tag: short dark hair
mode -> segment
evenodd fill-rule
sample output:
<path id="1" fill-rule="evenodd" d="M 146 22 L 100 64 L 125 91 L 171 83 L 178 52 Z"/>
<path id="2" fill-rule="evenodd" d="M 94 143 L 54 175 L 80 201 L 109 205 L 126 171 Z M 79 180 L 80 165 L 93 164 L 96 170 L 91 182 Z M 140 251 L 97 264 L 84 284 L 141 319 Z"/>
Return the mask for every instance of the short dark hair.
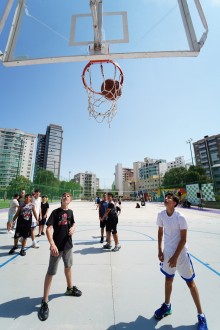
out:
<path id="1" fill-rule="evenodd" d="M 176 202 L 175 208 L 179 203 L 179 199 L 176 195 L 171 192 L 169 192 L 165 194 L 165 197 L 170 196 L 171 196 L 174 202 Z"/>
<path id="2" fill-rule="evenodd" d="M 28 193 L 29 194 L 25 194 L 25 198 L 30 197 L 28 196 L 32 197 L 32 195 Z"/>
<path id="3" fill-rule="evenodd" d="M 109 192 L 108 193 L 107 195 L 112 197 L 113 198 L 114 197 L 113 193 Z"/>
<path id="4" fill-rule="evenodd" d="M 13 197 L 15 198 L 19 197 L 19 194 L 17 193 L 15 193 Z"/>
<path id="5" fill-rule="evenodd" d="M 40 190 L 39 189 L 35 189 L 34 192 L 35 193 L 40 192 Z"/>
<path id="6" fill-rule="evenodd" d="M 62 195 L 62 198 L 65 194 L 66 196 L 68 194 L 72 199 L 72 195 L 70 193 L 66 192 L 65 191 Z"/>

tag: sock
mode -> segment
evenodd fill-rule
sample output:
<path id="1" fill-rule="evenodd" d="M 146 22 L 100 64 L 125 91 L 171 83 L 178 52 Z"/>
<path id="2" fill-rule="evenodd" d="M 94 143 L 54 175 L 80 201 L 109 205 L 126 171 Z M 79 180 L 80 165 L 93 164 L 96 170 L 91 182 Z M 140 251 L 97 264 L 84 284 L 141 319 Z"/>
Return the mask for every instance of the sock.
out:
<path id="1" fill-rule="evenodd" d="M 206 316 L 202 313 L 200 314 L 198 313 L 199 316 L 204 317 Z"/>

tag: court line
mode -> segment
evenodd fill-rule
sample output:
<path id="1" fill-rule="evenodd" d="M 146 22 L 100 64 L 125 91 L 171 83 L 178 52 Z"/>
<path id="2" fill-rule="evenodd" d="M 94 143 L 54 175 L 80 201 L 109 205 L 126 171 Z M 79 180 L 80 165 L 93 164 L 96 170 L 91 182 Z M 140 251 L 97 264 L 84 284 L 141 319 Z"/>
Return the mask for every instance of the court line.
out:
<path id="1" fill-rule="evenodd" d="M 211 267 L 210 267 L 208 263 L 205 263 L 196 257 L 189 253 L 189 255 L 200 263 L 207 268 L 213 272 L 217 275 L 220 276 L 220 273 L 216 271 L 216 270 Z"/>

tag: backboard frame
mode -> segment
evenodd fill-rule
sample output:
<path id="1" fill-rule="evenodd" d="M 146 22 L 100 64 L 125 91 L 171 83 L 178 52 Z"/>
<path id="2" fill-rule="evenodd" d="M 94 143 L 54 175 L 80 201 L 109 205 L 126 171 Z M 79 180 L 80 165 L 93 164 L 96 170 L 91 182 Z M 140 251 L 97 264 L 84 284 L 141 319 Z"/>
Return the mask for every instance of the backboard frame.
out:
<path id="1" fill-rule="evenodd" d="M 8 40 L 4 53 L 0 57 L 4 66 L 12 67 L 15 66 L 21 66 L 42 64 L 76 62 L 98 60 L 132 59 L 145 58 L 156 58 L 179 57 L 197 57 L 206 40 L 208 32 L 208 26 L 199 0 L 194 0 L 200 18 L 205 31 L 199 40 L 197 39 L 187 0 L 177 0 L 179 5 L 180 11 L 189 46 L 189 50 L 158 51 L 122 53 L 109 53 L 104 47 L 104 51 L 95 52 L 94 50 L 87 55 L 72 55 L 55 57 L 35 58 L 19 58 L 13 59 L 13 53 L 18 35 L 23 12 L 25 9 L 26 0 L 18 0 Z M 125 40 L 129 38 L 126 31 L 126 24 L 124 20 Z M 114 13 L 104 12 L 103 15 L 110 15 Z M 93 3 L 98 2 L 100 6 L 100 0 L 93 0 Z M 110 40 L 109 43 L 119 42 L 114 40 Z M 123 19 L 126 19 L 125 13 L 123 13 Z M 83 14 L 87 16 L 92 14 Z M 76 16 L 72 19 L 76 19 Z M 73 28 L 72 32 L 74 32 Z"/>

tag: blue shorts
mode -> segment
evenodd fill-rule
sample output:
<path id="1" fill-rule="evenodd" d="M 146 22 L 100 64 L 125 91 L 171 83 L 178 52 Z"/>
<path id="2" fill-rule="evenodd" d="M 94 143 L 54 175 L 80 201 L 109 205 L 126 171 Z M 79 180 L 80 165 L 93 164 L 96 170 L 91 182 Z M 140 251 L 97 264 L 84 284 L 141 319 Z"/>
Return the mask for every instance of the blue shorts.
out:
<path id="1" fill-rule="evenodd" d="M 13 216 L 14 218 L 15 213 L 11 213 L 13 214 L 8 214 L 8 219 L 7 223 L 11 223 L 13 220 Z"/>

